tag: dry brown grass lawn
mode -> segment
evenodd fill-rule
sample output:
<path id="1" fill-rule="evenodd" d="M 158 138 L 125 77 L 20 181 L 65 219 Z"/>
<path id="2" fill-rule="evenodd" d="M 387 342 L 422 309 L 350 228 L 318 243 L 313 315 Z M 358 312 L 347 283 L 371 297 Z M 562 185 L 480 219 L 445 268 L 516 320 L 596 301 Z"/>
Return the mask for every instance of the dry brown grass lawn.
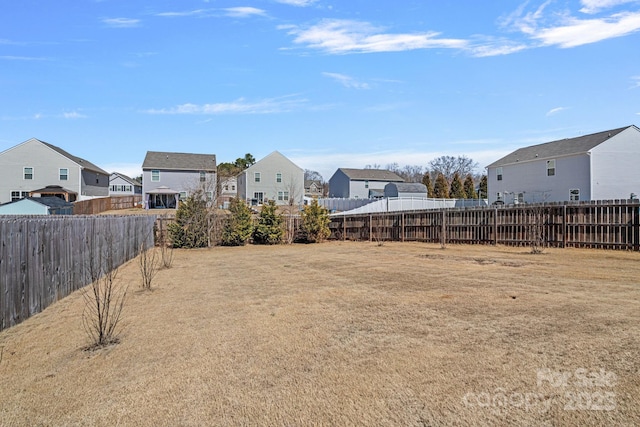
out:
<path id="1" fill-rule="evenodd" d="M 318 245 L 224 248 L 175 252 L 173 268 L 159 272 L 152 293 L 139 290 L 140 275 L 135 261 L 121 267 L 120 278 L 131 284 L 123 319 L 127 322 L 119 344 L 93 353 L 81 350 L 87 343 L 81 323 L 83 300 L 77 292 L 20 325 L 0 333 L 0 425 L 125 425 L 129 426 L 272 425 L 640 425 L 640 253 L 550 249 L 541 255 L 531 255 L 526 248 L 451 246 L 442 251 L 439 246 L 424 244 L 332 242 Z"/>

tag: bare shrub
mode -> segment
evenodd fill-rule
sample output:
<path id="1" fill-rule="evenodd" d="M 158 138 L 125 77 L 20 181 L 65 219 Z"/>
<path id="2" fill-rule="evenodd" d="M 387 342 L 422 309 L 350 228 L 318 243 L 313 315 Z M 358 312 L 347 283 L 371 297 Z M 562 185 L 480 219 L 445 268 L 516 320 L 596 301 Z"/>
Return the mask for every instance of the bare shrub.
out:
<path id="1" fill-rule="evenodd" d="M 158 243 L 160 250 L 160 264 L 163 269 L 167 269 L 171 268 L 173 259 L 173 243 L 169 242 L 165 233 L 161 229 L 159 237 Z"/>
<path id="2" fill-rule="evenodd" d="M 158 259 L 156 250 L 153 248 L 146 250 L 141 245 L 140 254 L 138 257 L 138 265 L 141 273 L 142 281 L 141 285 L 144 290 L 151 290 L 152 282 L 159 269 L 159 264 L 161 260 Z"/>
<path id="3" fill-rule="evenodd" d="M 106 263 L 102 264 L 102 257 L 89 256 L 89 273 L 93 283 L 84 289 L 83 296 L 85 304 L 82 316 L 83 326 L 91 342 L 87 349 L 95 349 L 119 342 L 118 336 L 121 317 L 127 292 L 129 286 L 116 281 L 118 269 L 113 267 L 113 254 L 110 248 L 107 254 Z"/>
<path id="4" fill-rule="evenodd" d="M 527 209 L 528 222 L 528 238 L 531 251 L 532 254 L 542 254 L 547 245 L 545 237 L 545 207 L 542 205 L 535 205 Z"/>

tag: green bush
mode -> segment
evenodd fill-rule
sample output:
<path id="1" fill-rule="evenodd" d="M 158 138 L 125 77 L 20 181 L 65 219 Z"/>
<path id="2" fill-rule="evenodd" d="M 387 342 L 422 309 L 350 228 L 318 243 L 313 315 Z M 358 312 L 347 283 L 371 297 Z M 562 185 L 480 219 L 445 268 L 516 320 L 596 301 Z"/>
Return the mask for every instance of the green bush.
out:
<path id="1" fill-rule="evenodd" d="M 234 197 L 230 202 L 229 210 L 231 214 L 227 219 L 222 233 L 221 242 L 223 246 L 244 246 L 251 237 L 254 227 L 250 209 L 244 201 Z"/>
<path id="2" fill-rule="evenodd" d="M 168 225 L 168 231 L 172 244 L 173 248 L 200 248 L 208 246 L 208 212 L 205 200 L 200 192 L 196 192 L 184 201 L 180 203 L 176 213 L 176 221 Z"/>
<path id="3" fill-rule="evenodd" d="M 323 207 L 318 205 L 318 201 L 314 199 L 310 205 L 305 206 L 302 212 L 301 225 L 301 241 L 312 243 L 321 242 L 330 236 L 330 230 L 328 226 L 330 220 L 328 211 Z"/>
<path id="4" fill-rule="evenodd" d="M 277 212 L 277 206 L 273 200 L 269 200 L 267 203 L 263 204 L 261 211 L 259 215 L 258 222 L 253 232 L 253 241 L 257 244 L 267 244 L 271 245 L 281 243 L 283 238 L 284 232 L 283 226 L 284 220 L 282 215 Z"/>

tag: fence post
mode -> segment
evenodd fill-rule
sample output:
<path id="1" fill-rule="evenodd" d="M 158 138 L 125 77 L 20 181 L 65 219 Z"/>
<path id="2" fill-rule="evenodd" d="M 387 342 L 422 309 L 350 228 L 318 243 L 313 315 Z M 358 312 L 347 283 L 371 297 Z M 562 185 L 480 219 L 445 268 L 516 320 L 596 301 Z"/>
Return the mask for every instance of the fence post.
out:
<path id="1" fill-rule="evenodd" d="M 493 219 L 493 244 L 496 245 L 498 244 L 498 209 L 496 206 L 493 211 L 494 212 Z"/>
<path id="2" fill-rule="evenodd" d="M 563 233 L 562 240 L 562 247 L 566 249 L 567 237 L 567 205 L 563 203 L 563 207 L 562 230 L 562 235 Z"/>
<path id="3" fill-rule="evenodd" d="M 372 214 L 370 214 L 369 217 L 369 242 L 373 241 L 372 240 Z"/>
<path id="4" fill-rule="evenodd" d="M 404 242 L 405 240 L 405 216 L 404 211 L 401 216 L 401 241 Z"/>

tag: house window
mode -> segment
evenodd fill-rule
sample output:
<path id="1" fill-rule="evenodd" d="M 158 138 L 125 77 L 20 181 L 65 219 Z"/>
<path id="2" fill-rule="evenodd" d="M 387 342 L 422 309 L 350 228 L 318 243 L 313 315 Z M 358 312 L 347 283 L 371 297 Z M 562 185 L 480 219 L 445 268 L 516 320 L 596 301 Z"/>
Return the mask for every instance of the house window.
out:
<path id="1" fill-rule="evenodd" d="M 206 180 L 206 173 L 204 171 L 200 171 L 199 175 L 200 181 L 201 182 L 205 182 Z"/>
<path id="2" fill-rule="evenodd" d="M 207 191 L 206 194 L 206 198 L 208 202 L 211 202 L 213 199 L 213 192 L 211 191 Z"/>
<path id="3" fill-rule="evenodd" d="M 496 167 L 496 173 L 497 181 L 502 181 L 503 177 L 503 169 L 502 167 L 498 167 L 497 169 Z"/>
<path id="4" fill-rule="evenodd" d="M 227 191 L 229 190 L 229 185 L 224 185 L 224 190 Z"/>
<path id="5" fill-rule="evenodd" d="M 580 199 L 580 190 L 578 189 L 570 189 L 570 201 L 579 201 Z"/>
<path id="6" fill-rule="evenodd" d="M 555 176 L 556 166 L 555 160 L 548 160 L 546 163 L 547 172 L 547 176 Z"/>
<path id="7" fill-rule="evenodd" d="M 233 191 L 235 191 L 236 190 L 235 185 L 232 184 L 231 189 Z"/>
<path id="8" fill-rule="evenodd" d="M 154 182 L 159 182 L 160 180 L 160 171 L 158 170 L 152 170 L 151 173 L 151 181 Z"/>
<path id="9" fill-rule="evenodd" d="M 33 172 L 34 172 L 32 167 L 25 167 L 23 168 L 24 178 L 26 180 L 32 180 L 33 178 Z"/>
<path id="10" fill-rule="evenodd" d="M 96 174 L 96 182 L 94 183 L 99 184 L 100 180 L 99 182 L 99 174 Z"/>
<path id="11" fill-rule="evenodd" d="M 263 202 L 264 197 L 263 192 L 255 192 L 254 195 L 254 199 L 258 204 L 262 204 Z"/>
<path id="12" fill-rule="evenodd" d="M 185 191 L 183 191 L 179 193 L 179 200 L 182 201 L 186 200 L 187 196 L 187 192 Z"/>
<path id="13" fill-rule="evenodd" d="M 66 168 L 60 168 L 59 171 L 59 180 L 64 180 L 64 181 L 68 180 L 68 169 Z"/>
<path id="14" fill-rule="evenodd" d="M 255 172 L 254 175 L 254 182 L 259 183 L 261 180 L 261 173 L 259 172 Z"/>
<path id="15" fill-rule="evenodd" d="M 282 183 L 282 175 L 281 173 L 277 173 L 276 176 L 276 182 L 278 183 Z"/>
<path id="16" fill-rule="evenodd" d="M 283 198 L 284 196 L 282 191 L 279 191 L 278 194 L 278 199 L 279 201 L 283 201 Z"/>
<path id="17" fill-rule="evenodd" d="M 284 201 L 288 201 L 289 199 L 289 193 L 288 191 L 284 191 L 283 199 Z"/>
<path id="18" fill-rule="evenodd" d="M 366 189 L 370 188 L 369 187 L 369 182 L 367 179 L 364 183 Z"/>
<path id="19" fill-rule="evenodd" d="M 28 197 L 28 192 L 24 191 L 11 191 L 11 200 L 12 202 L 15 201 Z"/>

